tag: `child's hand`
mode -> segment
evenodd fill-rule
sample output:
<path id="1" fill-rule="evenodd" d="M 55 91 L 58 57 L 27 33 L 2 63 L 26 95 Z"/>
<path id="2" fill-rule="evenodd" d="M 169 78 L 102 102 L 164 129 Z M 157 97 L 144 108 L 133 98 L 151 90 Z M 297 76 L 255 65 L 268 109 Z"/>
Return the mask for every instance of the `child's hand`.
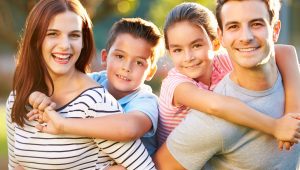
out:
<path id="1" fill-rule="evenodd" d="M 279 141 L 278 144 L 279 151 L 280 149 L 281 151 L 285 148 L 287 150 L 291 150 L 293 145 L 295 144 L 293 142 Z"/>
<path id="2" fill-rule="evenodd" d="M 276 120 L 276 126 L 275 124 L 273 135 L 279 140 L 285 141 L 288 142 L 298 143 L 298 142 L 300 139 L 300 122 L 299 117 L 300 119 L 300 114 L 298 113 L 288 113 L 281 117 L 281 118 Z"/>
<path id="3" fill-rule="evenodd" d="M 31 93 L 29 97 L 29 104 L 34 108 L 32 109 L 37 109 L 43 112 L 44 111 L 46 107 L 50 106 L 50 105 L 52 102 L 50 98 L 51 97 L 46 96 L 45 94 L 38 91 L 34 91 L 36 92 Z"/>
<path id="4" fill-rule="evenodd" d="M 41 125 L 41 124 L 36 125 L 36 128 L 42 132 L 49 133 L 49 134 L 53 134 L 57 135 L 58 134 L 62 134 L 64 126 L 63 127 L 63 122 L 65 119 L 56 112 L 53 107 L 50 107 L 54 105 L 49 105 L 51 106 L 46 107 L 44 112 L 43 113 L 39 113 L 39 119 L 43 119 L 41 120 L 46 123 L 45 125 Z"/>

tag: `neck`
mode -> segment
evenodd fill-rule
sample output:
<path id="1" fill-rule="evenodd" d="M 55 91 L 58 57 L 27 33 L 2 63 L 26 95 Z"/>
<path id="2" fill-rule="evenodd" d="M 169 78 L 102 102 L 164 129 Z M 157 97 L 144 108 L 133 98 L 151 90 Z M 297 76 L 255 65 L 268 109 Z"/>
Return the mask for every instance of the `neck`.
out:
<path id="1" fill-rule="evenodd" d="M 253 68 L 246 69 L 238 66 L 235 66 L 233 71 L 230 75 L 230 78 L 237 84 L 242 87 L 250 90 L 259 91 L 267 90 L 273 86 L 277 79 L 278 73 L 276 64 L 274 58 L 267 63 Z"/>
<path id="2" fill-rule="evenodd" d="M 76 70 L 70 74 L 63 75 L 59 76 L 51 76 L 52 80 L 53 80 L 54 90 L 52 88 L 51 90 L 50 81 L 47 81 L 47 84 L 49 88 L 49 93 L 52 94 L 51 97 L 52 100 L 59 106 L 60 106 L 66 103 L 71 97 L 68 96 L 73 96 L 74 92 L 78 91 L 79 88 L 80 90 L 84 82 L 81 81 L 85 78 L 82 77 L 82 73 Z"/>

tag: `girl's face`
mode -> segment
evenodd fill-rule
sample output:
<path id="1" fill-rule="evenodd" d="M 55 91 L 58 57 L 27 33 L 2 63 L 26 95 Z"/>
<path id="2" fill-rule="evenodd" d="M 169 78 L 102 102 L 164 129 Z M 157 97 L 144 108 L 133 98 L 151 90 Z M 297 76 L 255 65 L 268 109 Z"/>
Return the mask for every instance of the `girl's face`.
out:
<path id="1" fill-rule="evenodd" d="M 59 76 L 71 73 L 75 71 L 75 64 L 78 59 L 80 54 L 83 47 L 82 32 L 82 20 L 80 16 L 72 12 L 68 11 L 67 12 L 61 13 L 52 18 L 49 24 L 45 38 L 42 44 L 42 54 L 47 66 L 49 72 L 51 77 Z"/>
<path id="2" fill-rule="evenodd" d="M 176 69 L 182 74 L 187 76 L 198 81 L 202 81 L 205 79 L 210 78 L 211 71 L 212 67 L 212 63 L 213 53 L 212 43 L 210 39 L 204 30 L 200 27 L 190 22 L 186 21 L 181 21 L 183 22 L 178 22 L 173 25 L 167 30 L 167 34 L 169 45 L 169 52 L 171 56 Z"/>

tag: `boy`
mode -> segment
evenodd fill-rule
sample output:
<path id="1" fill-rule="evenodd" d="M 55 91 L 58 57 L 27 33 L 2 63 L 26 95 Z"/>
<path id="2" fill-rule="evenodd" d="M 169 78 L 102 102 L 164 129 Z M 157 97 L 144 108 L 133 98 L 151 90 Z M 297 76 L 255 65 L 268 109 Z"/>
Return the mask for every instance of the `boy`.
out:
<path id="1" fill-rule="evenodd" d="M 43 132 L 59 134 L 70 134 L 81 135 L 119 141 L 129 141 L 140 137 L 148 152 L 151 156 L 155 152 L 156 148 L 155 132 L 157 128 L 158 110 L 157 96 L 153 94 L 150 86 L 143 84 L 145 80 L 150 81 L 157 69 L 156 63 L 158 59 L 163 53 L 164 48 L 161 34 L 158 28 L 152 23 L 139 18 L 123 18 L 114 24 L 111 29 L 109 34 L 106 48 L 101 51 L 102 60 L 107 63 L 107 71 L 89 74 L 91 77 L 106 88 L 119 102 L 127 114 L 118 114 L 92 119 L 64 119 L 58 115 L 44 115 L 42 120 L 48 123 L 46 127 L 40 126 L 36 127 Z M 45 95 L 38 92 L 33 92 L 29 98 L 29 103 L 35 108 L 43 111 L 45 107 L 51 104 L 51 100 Z M 38 114 L 30 118 L 30 120 L 35 119 Z M 37 113 L 37 110 L 34 110 L 30 113 Z"/>

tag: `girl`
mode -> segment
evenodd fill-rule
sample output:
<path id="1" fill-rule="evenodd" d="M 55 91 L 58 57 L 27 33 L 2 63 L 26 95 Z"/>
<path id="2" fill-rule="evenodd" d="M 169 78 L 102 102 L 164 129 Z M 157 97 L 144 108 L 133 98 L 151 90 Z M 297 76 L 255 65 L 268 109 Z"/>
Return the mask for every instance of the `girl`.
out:
<path id="1" fill-rule="evenodd" d="M 122 111 L 121 107 L 113 97 L 101 86 L 100 86 L 85 74 L 88 64 L 95 53 L 95 47 L 92 30 L 92 25 L 87 13 L 78 0 L 44 0 L 38 2 L 34 7 L 27 18 L 25 30 L 18 54 L 18 60 L 13 82 L 13 91 L 10 95 L 7 101 L 7 128 L 9 152 L 9 169 L 12 169 L 19 165 L 27 169 L 105 169 L 117 163 L 128 169 L 154 169 L 154 165 L 152 161 L 140 140 L 128 142 L 118 142 L 73 135 L 54 135 L 41 133 L 34 128 L 39 122 L 26 120 L 26 108 L 29 94 L 37 90 L 52 96 L 52 100 L 56 103 L 58 109 L 54 110 L 54 105 L 47 106 L 45 112 L 54 113 L 58 112 L 65 117 L 82 118 L 90 118 L 119 113 Z"/>
<path id="2" fill-rule="evenodd" d="M 289 114 L 279 119 L 274 119 L 256 111 L 248 107 L 243 103 L 236 99 L 215 94 L 211 92 L 215 86 L 232 68 L 230 60 L 226 54 L 218 54 L 214 56 L 214 51 L 218 49 L 220 45 L 217 39 L 217 23 L 215 18 L 211 11 L 201 5 L 194 3 L 182 3 L 174 8 L 167 17 L 164 28 L 165 40 L 166 47 L 176 67 L 170 70 L 167 77 L 163 80 L 159 100 L 159 105 L 160 113 L 158 131 L 158 137 L 160 146 L 164 142 L 172 130 L 185 118 L 187 111 L 191 108 L 210 114 L 214 115 L 232 122 L 252 128 L 257 129 L 274 136 L 279 140 L 296 142 L 300 139 L 299 122 L 294 114 Z M 290 91 L 297 92 L 297 85 L 300 80 L 298 66 L 293 63 L 297 63 L 296 55 L 287 47 L 277 46 L 276 51 L 279 69 L 282 71 L 288 101 L 297 106 L 298 93 L 291 95 Z M 293 111 L 294 105 L 286 103 L 286 110 Z M 284 55 L 291 55 L 288 61 L 283 58 Z M 183 35 L 183 30 L 188 33 Z M 287 142 L 287 150 L 290 147 Z M 290 73 L 286 73 L 289 68 Z M 296 80 L 291 78 L 296 76 Z M 282 142 L 279 147 L 282 148 Z M 293 98 L 293 100 L 288 99 Z"/>

